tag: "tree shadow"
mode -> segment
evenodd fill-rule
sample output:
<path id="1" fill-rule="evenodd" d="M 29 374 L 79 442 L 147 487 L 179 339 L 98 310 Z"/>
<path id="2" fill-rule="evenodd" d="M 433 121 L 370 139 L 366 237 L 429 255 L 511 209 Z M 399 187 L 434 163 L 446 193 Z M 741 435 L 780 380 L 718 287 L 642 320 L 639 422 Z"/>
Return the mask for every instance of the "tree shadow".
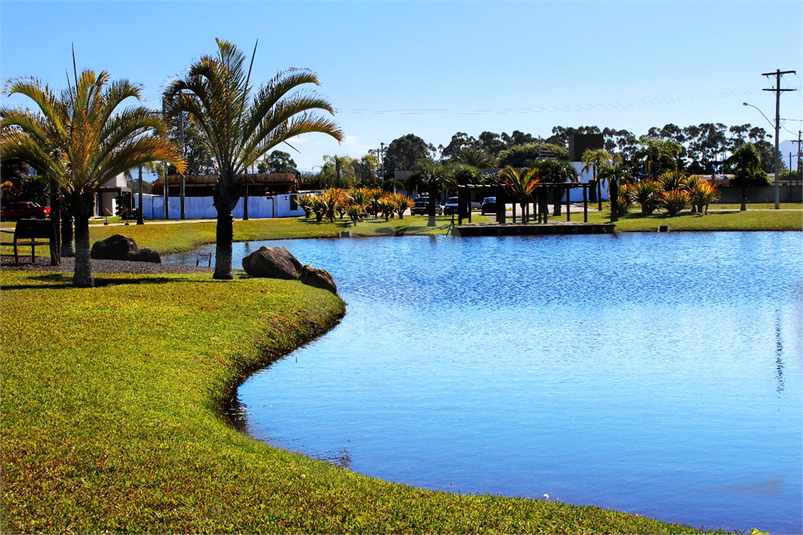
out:
<path id="1" fill-rule="evenodd" d="M 159 275 L 146 275 L 104 274 L 93 274 L 94 288 L 101 288 L 122 285 L 138 285 L 192 282 L 212 283 L 219 282 L 211 277 L 202 279 L 194 278 L 187 278 L 181 275 L 170 277 Z M 36 283 L 22 284 L 0 285 L 0 290 L 45 289 L 66 289 L 75 288 L 72 283 L 73 273 L 45 272 L 40 274 L 31 275 L 27 277 Z"/>

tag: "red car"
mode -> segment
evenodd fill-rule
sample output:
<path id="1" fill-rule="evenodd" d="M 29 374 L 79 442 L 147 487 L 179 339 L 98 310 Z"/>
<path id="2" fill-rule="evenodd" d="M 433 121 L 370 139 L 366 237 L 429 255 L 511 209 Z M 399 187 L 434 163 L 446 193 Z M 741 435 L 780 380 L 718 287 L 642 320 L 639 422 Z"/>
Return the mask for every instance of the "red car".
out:
<path id="1" fill-rule="evenodd" d="M 50 206 L 40 206 L 39 204 L 32 202 L 13 202 L 6 206 L 3 206 L 0 212 L 0 219 L 6 220 L 30 218 L 44 219 L 48 217 L 50 213 Z"/>

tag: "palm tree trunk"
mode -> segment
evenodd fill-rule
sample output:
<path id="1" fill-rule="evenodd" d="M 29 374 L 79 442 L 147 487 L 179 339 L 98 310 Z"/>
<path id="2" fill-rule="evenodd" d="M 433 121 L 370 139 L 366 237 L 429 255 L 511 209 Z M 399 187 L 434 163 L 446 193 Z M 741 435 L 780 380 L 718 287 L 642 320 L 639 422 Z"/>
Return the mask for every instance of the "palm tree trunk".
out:
<path id="1" fill-rule="evenodd" d="M 89 217 L 81 211 L 77 211 L 75 218 L 75 265 L 74 270 L 73 285 L 77 287 L 93 287 L 94 285 L 90 256 Z"/>
<path id="2" fill-rule="evenodd" d="M 216 264 L 213 278 L 226 280 L 233 279 L 232 264 L 233 221 L 233 212 L 224 208 L 218 208 L 218 214 L 216 228 Z"/>
<path id="3" fill-rule="evenodd" d="M 618 221 L 618 196 L 619 192 L 618 181 L 612 178 L 609 178 L 609 192 L 611 207 L 611 212 L 610 221 L 614 222 Z"/>
<path id="4" fill-rule="evenodd" d="M 61 257 L 75 257 L 75 253 L 73 221 L 73 218 L 69 211 L 62 209 L 61 232 Z"/>
<path id="5" fill-rule="evenodd" d="M 59 197 L 60 193 L 58 187 L 58 183 L 52 177 L 49 179 L 50 191 L 50 198 L 51 212 L 50 217 L 52 225 L 52 233 L 50 246 L 51 266 L 59 266 L 61 258 L 61 203 Z"/>

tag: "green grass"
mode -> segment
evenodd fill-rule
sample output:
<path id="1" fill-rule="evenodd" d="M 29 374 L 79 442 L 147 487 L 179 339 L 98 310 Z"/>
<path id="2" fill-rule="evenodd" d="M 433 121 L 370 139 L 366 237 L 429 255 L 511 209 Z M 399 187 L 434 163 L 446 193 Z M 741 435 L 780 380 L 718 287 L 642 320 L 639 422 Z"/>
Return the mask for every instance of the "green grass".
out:
<path id="1" fill-rule="evenodd" d="M 367 219 L 355 225 L 347 219 L 318 223 L 314 219 L 294 218 L 239 220 L 234 221 L 234 241 L 251 241 L 275 239 L 320 238 L 337 238 L 341 231 L 350 231 L 353 237 L 369 237 L 419 235 L 446 235 L 452 221 L 451 216 L 438 216 L 436 227 L 427 227 L 427 216 L 407 216 L 401 220 Z M 803 231 L 803 204 L 783 205 L 781 211 L 756 209 L 740 212 L 737 205 L 713 205 L 708 215 L 691 214 L 687 210 L 674 218 L 661 213 L 645 217 L 638 213 L 638 207 L 616 223 L 616 232 L 654 232 L 659 225 L 670 225 L 672 231 Z M 215 243 L 215 222 L 164 222 L 150 221 L 138 227 L 133 221 L 126 225 L 105 225 L 99 222 L 90 226 L 90 238 L 92 243 L 118 233 L 134 238 L 139 247 L 151 247 L 164 254 L 194 250 L 203 244 Z M 589 211 L 589 223 L 609 223 L 609 208 L 603 204 L 603 212 Z M 473 214 L 473 222 L 492 222 L 491 217 Z M 582 222 L 582 213 L 572 212 L 572 222 Z M 12 254 L 12 247 L 2 246 L 2 254 Z M 14 222 L 2 222 L 2 228 L 13 228 Z M 556 218 L 550 217 L 550 221 L 565 221 L 565 214 Z M 20 254 L 30 254 L 29 249 L 23 247 Z M 42 247 L 40 255 L 46 255 L 46 249 Z"/>
<path id="2" fill-rule="evenodd" d="M 685 211 L 673 217 L 660 213 L 649 216 L 642 216 L 637 209 L 615 222 L 615 228 L 617 232 L 655 232 L 660 225 L 669 225 L 672 231 L 803 231 L 803 210 L 767 211 L 749 210 L 741 213 L 737 208 L 731 211 L 721 210 L 712 210 L 706 215 Z M 589 223 L 610 223 L 610 211 L 596 212 L 589 212 Z M 582 221 L 582 214 L 578 220 Z"/>
<path id="3" fill-rule="evenodd" d="M 226 425 L 218 410 L 248 372 L 268 363 L 333 325 L 344 312 L 344 303 L 330 293 L 290 281 L 242 278 L 224 282 L 200 275 L 138 276 L 96 274 L 97 288 L 71 288 L 69 274 L 2 271 L 2 327 L 2 515 L 2 532 L 79 533 L 230 533 L 369 532 L 373 533 L 478 532 L 576 533 L 689 533 L 694 529 L 594 507 L 581 507 L 550 501 L 449 494 L 384 482 L 262 444 Z"/>

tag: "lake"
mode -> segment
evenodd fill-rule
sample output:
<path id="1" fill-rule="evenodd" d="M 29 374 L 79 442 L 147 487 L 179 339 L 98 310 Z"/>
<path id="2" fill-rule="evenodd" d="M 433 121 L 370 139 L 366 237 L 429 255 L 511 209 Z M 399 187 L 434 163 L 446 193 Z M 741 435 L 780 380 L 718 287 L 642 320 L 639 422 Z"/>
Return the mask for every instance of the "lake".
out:
<path id="1" fill-rule="evenodd" d="M 732 232 L 485 238 L 419 237 L 235 243 L 235 262 L 262 245 L 284 245 L 303 263 L 329 270 L 349 308 L 346 316 L 337 328 L 248 379 L 238 391 L 247 412 L 247 432 L 260 440 L 386 480 L 453 492 L 504 494 L 597 505 L 697 527 L 799 533 L 803 531 L 803 233 Z M 195 263 L 194 253 L 165 260 Z"/>

